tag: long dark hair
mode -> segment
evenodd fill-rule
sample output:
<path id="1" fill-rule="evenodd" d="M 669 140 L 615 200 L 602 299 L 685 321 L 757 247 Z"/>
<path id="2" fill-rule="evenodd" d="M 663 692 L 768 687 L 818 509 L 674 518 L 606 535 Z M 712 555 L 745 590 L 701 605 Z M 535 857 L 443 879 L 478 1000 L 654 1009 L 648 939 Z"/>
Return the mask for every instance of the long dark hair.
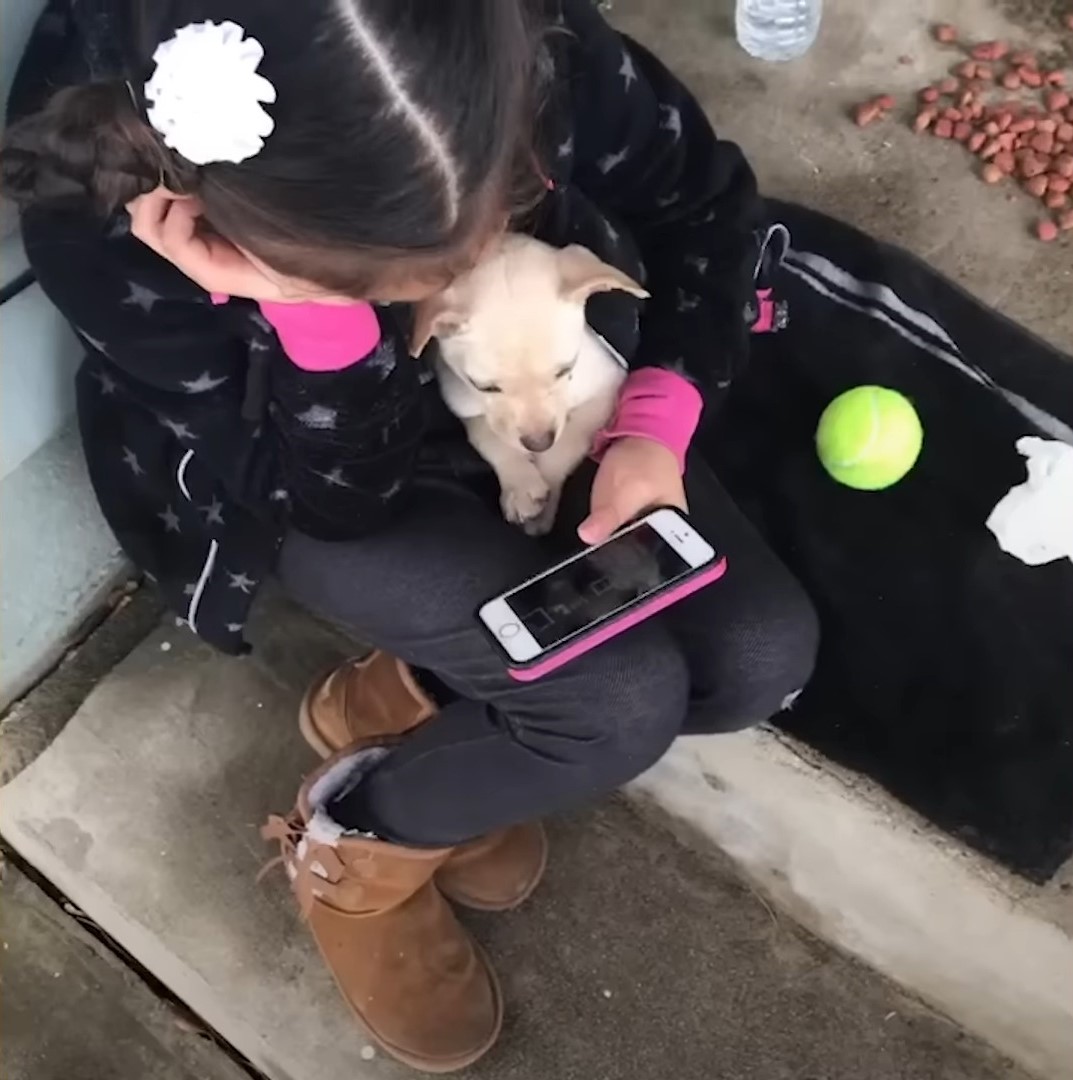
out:
<path id="1" fill-rule="evenodd" d="M 83 198 L 107 213 L 159 185 L 200 198 L 211 226 L 276 269 L 317 283 L 328 289 L 360 295 L 385 274 L 449 267 L 521 205 L 530 205 L 539 182 L 530 147 L 540 92 L 535 61 L 541 31 L 538 0 L 158 0 L 111 0 L 112 15 L 124 42 L 123 73 L 59 90 L 41 110 L 11 125 L 0 148 L 0 190 L 22 204 Z M 240 164 L 216 163 L 197 168 L 168 149 L 146 121 L 139 91 L 151 72 L 155 47 L 187 23 L 227 19 L 238 23 L 265 48 L 259 71 L 277 88 L 277 102 L 267 107 L 276 125 L 260 153 Z"/>

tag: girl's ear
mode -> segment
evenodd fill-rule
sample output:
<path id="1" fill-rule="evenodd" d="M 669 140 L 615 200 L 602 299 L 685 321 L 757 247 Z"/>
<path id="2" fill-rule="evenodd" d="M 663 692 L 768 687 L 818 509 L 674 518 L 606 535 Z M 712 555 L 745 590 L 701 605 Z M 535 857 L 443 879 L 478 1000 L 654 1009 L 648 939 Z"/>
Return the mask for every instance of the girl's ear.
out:
<path id="1" fill-rule="evenodd" d="M 468 325 L 468 317 L 456 304 L 452 296 L 452 291 L 448 289 L 416 304 L 410 343 L 410 355 L 417 358 L 422 354 L 432 338 L 442 339 L 464 332 Z"/>
<path id="2" fill-rule="evenodd" d="M 588 249 L 579 245 L 571 245 L 558 252 L 556 256 L 560 277 L 560 293 L 563 299 L 582 305 L 593 293 L 620 290 L 642 299 L 649 298 L 649 293 L 625 273 L 601 260 Z"/>

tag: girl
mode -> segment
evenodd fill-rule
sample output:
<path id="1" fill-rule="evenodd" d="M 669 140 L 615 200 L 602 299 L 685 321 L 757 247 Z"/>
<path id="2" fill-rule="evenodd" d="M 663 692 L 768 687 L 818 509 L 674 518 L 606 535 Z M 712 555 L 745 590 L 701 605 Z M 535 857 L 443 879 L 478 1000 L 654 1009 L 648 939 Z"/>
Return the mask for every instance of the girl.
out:
<path id="1" fill-rule="evenodd" d="M 475 1061 L 495 1040 L 503 1011 L 493 971 L 443 899 L 486 909 L 508 909 L 532 892 L 544 867 L 547 843 L 537 819 L 610 791 L 654 763 L 681 732 L 726 732 L 764 720 L 807 681 L 818 636 L 810 604 L 700 461 L 686 456 L 703 405 L 711 414 L 745 355 L 761 218 L 753 177 L 737 146 L 716 140 L 698 104 L 647 50 L 610 30 L 588 0 L 52 0 L 16 80 L 3 156 L 3 191 L 22 202 L 25 245 L 39 281 L 87 344 L 78 384 L 79 418 L 93 485 L 116 536 L 197 633 L 225 652 L 241 653 L 247 612 L 260 584 L 272 574 L 301 602 L 384 651 L 320 680 L 303 703 L 303 732 L 331 760 L 302 787 L 294 814 L 269 822 L 321 949 L 348 1001 L 384 1048 L 415 1067 L 443 1072 Z M 476 605 L 549 563 L 553 553 L 500 519 L 494 483 L 407 349 L 408 306 L 442 288 L 510 226 L 560 246 L 579 242 L 646 283 L 653 296 L 642 313 L 623 293 L 593 298 L 589 320 L 632 364 L 600 464 L 574 477 L 559 525 L 593 543 L 653 504 L 685 505 L 730 561 L 724 581 L 533 685 L 512 682 L 474 622 Z"/>

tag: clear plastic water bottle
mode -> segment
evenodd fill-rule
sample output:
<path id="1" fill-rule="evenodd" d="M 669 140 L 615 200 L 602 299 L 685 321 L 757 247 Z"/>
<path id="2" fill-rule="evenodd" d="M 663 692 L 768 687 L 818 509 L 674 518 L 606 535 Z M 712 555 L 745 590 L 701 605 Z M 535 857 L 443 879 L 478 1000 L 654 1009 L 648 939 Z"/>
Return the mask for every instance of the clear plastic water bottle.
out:
<path id="1" fill-rule="evenodd" d="M 759 59 L 778 62 L 792 60 L 805 54 L 816 39 L 822 15 L 822 0 L 736 0 L 736 34 L 739 44 L 751 55 Z"/>

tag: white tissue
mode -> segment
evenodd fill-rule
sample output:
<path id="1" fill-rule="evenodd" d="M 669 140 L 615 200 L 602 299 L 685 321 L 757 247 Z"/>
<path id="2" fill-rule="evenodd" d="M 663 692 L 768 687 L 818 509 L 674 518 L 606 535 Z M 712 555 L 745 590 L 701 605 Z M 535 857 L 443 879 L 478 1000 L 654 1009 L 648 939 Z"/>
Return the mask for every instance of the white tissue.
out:
<path id="1" fill-rule="evenodd" d="M 1030 565 L 1040 565 L 1065 557 L 1073 561 L 1073 447 L 1063 442 L 1028 436 L 1017 440 L 1016 448 L 1026 459 L 1027 481 L 1015 486 L 997 503 L 986 522 L 1003 550 Z"/>

